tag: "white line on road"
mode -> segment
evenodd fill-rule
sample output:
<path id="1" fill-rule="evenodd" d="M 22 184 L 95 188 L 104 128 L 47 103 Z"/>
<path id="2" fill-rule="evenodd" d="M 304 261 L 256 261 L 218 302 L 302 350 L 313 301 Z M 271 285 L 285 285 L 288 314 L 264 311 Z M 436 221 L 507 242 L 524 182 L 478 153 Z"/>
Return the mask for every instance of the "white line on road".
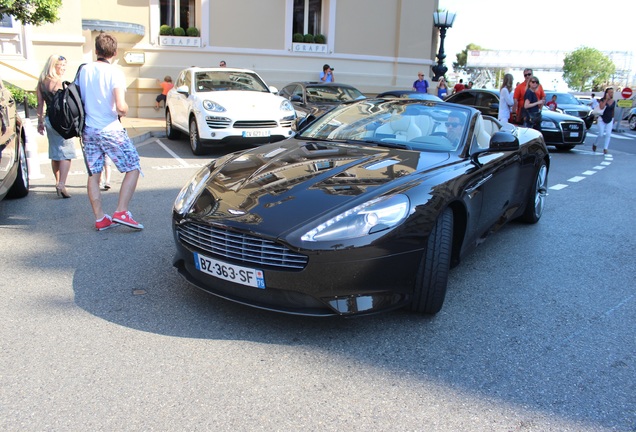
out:
<path id="1" fill-rule="evenodd" d="M 162 148 L 174 158 L 178 161 L 181 166 L 186 167 L 190 167 L 190 165 L 184 160 L 171 150 L 164 144 L 159 140 L 158 139 L 154 141 L 159 144 Z"/>

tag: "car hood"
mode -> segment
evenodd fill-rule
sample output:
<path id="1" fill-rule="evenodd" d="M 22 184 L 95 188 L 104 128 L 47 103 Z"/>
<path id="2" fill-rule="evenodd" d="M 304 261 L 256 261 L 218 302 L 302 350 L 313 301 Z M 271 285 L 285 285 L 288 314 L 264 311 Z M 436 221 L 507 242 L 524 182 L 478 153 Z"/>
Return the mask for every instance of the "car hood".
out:
<path id="1" fill-rule="evenodd" d="M 557 112 L 544 108 L 541 112 L 542 116 L 545 118 L 551 119 L 556 122 L 567 121 L 571 121 L 584 122 L 580 118 L 565 114 Z"/>
<path id="2" fill-rule="evenodd" d="M 433 168 L 445 164 L 450 158 L 449 153 L 424 153 L 417 151 L 380 147 L 305 141 L 292 139 L 231 155 L 211 165 L 212 173 L 207 185 L 193 205 L 188 218 L 218 221 L 231 225 L 258 225 L 259 232 L 277 235 L 285 230 L 280 226 L 290 229 L 324 214 L 359 204 L 379 195 L 401 187 L 413 180 L 418 180 Z"/>
<path id="3" fill-rule="evenodd" d="M 209 100 L 218 103 L 226 109 L 226 114 L 231 115 L 238 114 L 242 118 L 246 117 L 248 118 L 256 116 L 256 118 L 262 117 L 262 113 L 270 116 L 274 113 L 279 113 L 281 104 L 285 99 L 272 93 L 251 91 L 235 91 L 229 90 L 227 91 L 218 91 L 198 94 L 201 100 Z"/>

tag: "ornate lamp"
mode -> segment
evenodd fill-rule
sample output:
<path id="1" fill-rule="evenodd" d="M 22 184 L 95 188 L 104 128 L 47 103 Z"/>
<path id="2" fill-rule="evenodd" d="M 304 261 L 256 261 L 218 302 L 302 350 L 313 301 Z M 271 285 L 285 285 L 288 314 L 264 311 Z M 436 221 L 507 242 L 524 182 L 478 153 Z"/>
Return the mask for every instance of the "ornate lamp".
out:
<path id="1" fill-rule="evenodd" d="M 438 11 L 433 13 L 435 27 L 439 28 L 440 36 L 440 47 L 437 56 L 438 60 L 437 65 L 433 66 L 432 70 L 434 74 L 433 81 L 438 81 L 440 77 L 444 76 L 448 69 L 444 64 L 444 60 L 446 56 L 444 52 L 444 41 L 446 34 L 446 30 L 451 27 L 452 27 L 456 14 L 448 11 Z"/>

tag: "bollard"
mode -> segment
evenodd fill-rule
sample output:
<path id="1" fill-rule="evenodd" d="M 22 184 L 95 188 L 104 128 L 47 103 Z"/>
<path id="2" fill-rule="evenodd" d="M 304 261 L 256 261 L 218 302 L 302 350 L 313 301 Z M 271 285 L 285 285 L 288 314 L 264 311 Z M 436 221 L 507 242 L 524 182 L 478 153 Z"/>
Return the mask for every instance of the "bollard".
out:
<path id="1" fill-rule="evenodd" d="M 45 177 L 41 172 L 38 154 L 38 146 L 36 138 L 37 131 L 34 127 L 30 119 L 27 118 L 22 121 L 25 134 L 25 147 L 29 172 L 29 179 L 40 179 Z"/>

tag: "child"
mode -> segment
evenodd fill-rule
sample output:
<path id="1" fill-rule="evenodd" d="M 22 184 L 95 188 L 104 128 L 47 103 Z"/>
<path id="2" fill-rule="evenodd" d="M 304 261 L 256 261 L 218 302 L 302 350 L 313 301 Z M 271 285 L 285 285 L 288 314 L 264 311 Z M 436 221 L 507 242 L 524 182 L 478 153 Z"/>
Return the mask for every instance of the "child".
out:
<path id="1" fill-rule="evenodd" d="M 553 111 L 556 111 L 557 107 L 557 95 L 553 95 L 550 101 L 546 102 L 548 103 L 546 104 L 549 109 Z"/>
<path id="2" fill-rule="evenodd" d="M 155 106 L 154 108 L 157 112 L 160 108 L 160 103 L 163 101 L 165 105 L 166 97 L 167 93 L 172 89 L 174 85 L 170 76 L 166 76 L 163 82 L 157 81 L 162 88 L 162 93 L 157 96 Z"/>

